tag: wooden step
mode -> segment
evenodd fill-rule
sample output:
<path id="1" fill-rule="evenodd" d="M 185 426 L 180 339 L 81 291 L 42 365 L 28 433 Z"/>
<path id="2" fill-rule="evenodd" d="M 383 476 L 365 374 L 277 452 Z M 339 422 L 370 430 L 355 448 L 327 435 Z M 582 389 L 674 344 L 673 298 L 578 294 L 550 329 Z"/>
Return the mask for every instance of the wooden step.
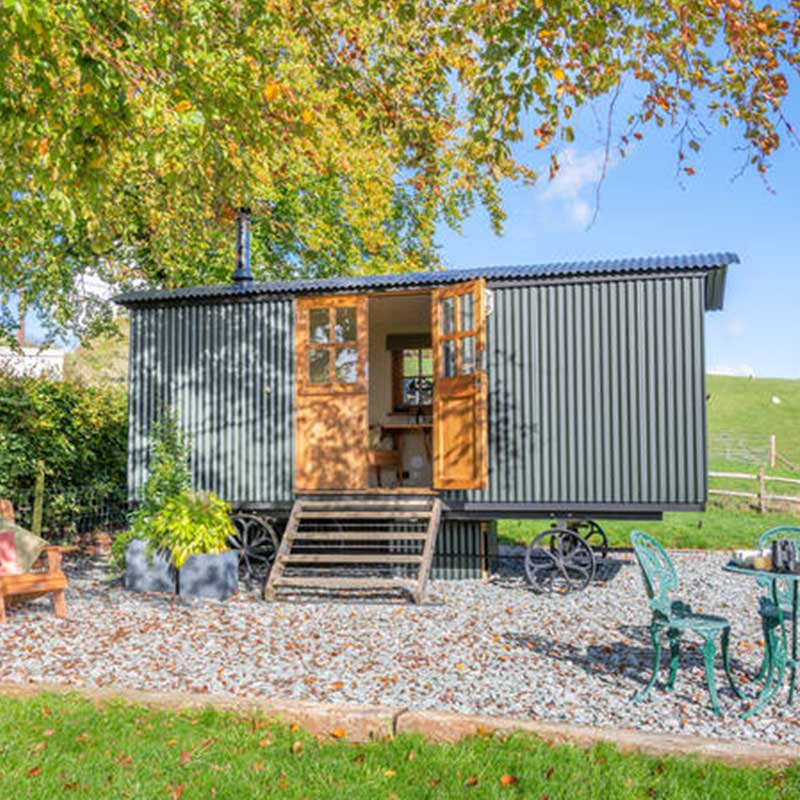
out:
<path id="1" fill-rule="evenodd" d="M 385 542 L 409 540 L 424 541 L 428 535 L 427 531 L 372 531 L 368 530 L 362 531 L 349 530 L 345 531 L 299 531 L 292 534 L 292 542 L 307 541 L 311 542 L 334 541 L 364 541 Z"/>
<path id="2" fill-rule="evenodd" d="M 421 564 L 423 559 L 422 555 L 406 554 L 376 554 L 326 553 L 322 554 L 314 553 L 291 553 L 281 558 L 285 565 L 302 564 L 415 564 Z"/>
<path id="3" fill-rule="evenodd" d="M 366 511 L 360 510 L 343 512 L 341 511 L 311 511 L 301 510 L 298 515 L 300 519 L 425 519 L 430 518 L 432 513 L 430 509 L 419 511 Z"/>
<path id="4" fill-rule="evenodd" d="M 416 587 L 416 581 L 402 580 L 390 578 L 353 578 L 331 577 L 297 577 L 284 575 L 276 578 L 272 582 L 274 586 L 287 587 L 353 589 L 387 589 L 413 591 Z"/>
<path id="5" fill-rule="evenodd" d="M 377 509 L 405 509 L 418 507 L 429 512 L 431 508 L 431 504 L 429 500 L 424 499 L 420 500 L 409 500 L 381 501 L 373 501 L 363 502 L 358 500 L 346 501 L 315 501 L 302 500 L 302 510 L 322 510 L 326 509 L 337 510 L 351 508 L 355 510 L 362 510 L 369 509 L 373 507 Z"/>

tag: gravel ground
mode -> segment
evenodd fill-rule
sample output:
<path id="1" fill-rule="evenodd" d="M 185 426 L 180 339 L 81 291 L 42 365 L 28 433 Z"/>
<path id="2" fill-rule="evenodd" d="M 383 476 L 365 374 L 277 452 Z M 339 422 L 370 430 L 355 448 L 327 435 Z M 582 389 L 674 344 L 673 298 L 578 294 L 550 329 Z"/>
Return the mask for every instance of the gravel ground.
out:
<path id="1" fill-rule="evenodd" d="M 739 703 L 728 689 L 719 662 L 717 673 L 724 718 L 717 721 L 708 707 L 699 648 L 685 645 L 675 693 L 655 688 L 647 702 L 635 705 L 627 701 L 647 677 L 652 652 L 646 626 L 649 614 L 639 572 L 630 555 L 615 555 L 609 559 L 607 576 L 582 593 L 562 597 L 536 596 L 513 571 L 488 581 L 432 582 L 427 603 L 420 607 L 389 601 L 329 601 L 262 603 L 254 592 L 242 592 L 232 601 L 218 602 L 132 594 L 109 582 L 103 563 L 82 561 L 67 564 L 69 620 L 55 620 L 45 599 L 11 609 L 8 623 L 0 628 L 0 679 L 39 680 L 91 686 L 116 685 L 150 689 L 166 689 L 422 707 L 734 738 L 800 743 L 800 697 L 792 710 L 786 707 L 786 694 L 750 722 L 738 720 Z M 754 676 L 762 655 L 755 583 L 721 572 L 724 554 L 673 554 L 683 586 L 681 594 L 699 610 L 722 614 L 733 620 L 732 651 L 734 672 L 739 681 Z"/>

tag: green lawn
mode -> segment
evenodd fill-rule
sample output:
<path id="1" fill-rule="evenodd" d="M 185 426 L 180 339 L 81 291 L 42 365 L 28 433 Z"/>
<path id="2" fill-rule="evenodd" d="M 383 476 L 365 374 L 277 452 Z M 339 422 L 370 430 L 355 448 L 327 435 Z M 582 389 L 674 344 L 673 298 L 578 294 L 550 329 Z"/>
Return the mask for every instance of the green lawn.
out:
<path id="1" fill-rule="evenodd" d="M 800 380 L 759 378 L 755 379 L 709 375 L 706 379 L 706 388 L 709 399 L 707 404 L 709 433 L 746 433 L 767 435 L 776 434 L 778 452 L 800 467 Z M 782 401 L 776 405 L 772 400 L 774 396 Z"/>
<path id="2" fill-rule="evenodd" d="M 766 798 L 791 798 L 800 794 L 800 766 L 784 772 L 733 768 L 687 759 L 657 759 L 620 755 L 611 745 L 586 751 L 566 746 L 551 746 L 523 736 L 474 738 L 455 745 L 433 745 L 419 738 L 405 736 L 358 746 L 332 738 L 322 743 L 286 726 L 209 711 L 174 714 L 113 703 L 99 709 L 76 697 L 41 696 L 28 701 L 0 699 L 0 798 L 65 798 L 69 797 L 158 799 L 228 798 L 235 800 L 270 797 L 362 800 L 413 798 L 540 798 L 578 800 L 582 798 Z"/>
<path id="3" fill-rule="evenodd" d="M 600 520 L 600 523 L 606 532 L 612 546 L 629 547 L 628 538 L 630 531 L 637 529 L 650 533 L 669 548 L 728 549 L 752 548 L 759 534 L 768 528 L 780 525 L 791 525 L 800 526 L 800 505 L 797 514 L 779 513 L 761 514 L 751 509 L 744 503 L 711 500 L 705 513 L 665 513 L 662 522 Z M 499 540 L 506 543 L 521 542 L 527 545 L 537 533 L 550 527 L 550 521 L 503 520 L 498 523 Z"/>

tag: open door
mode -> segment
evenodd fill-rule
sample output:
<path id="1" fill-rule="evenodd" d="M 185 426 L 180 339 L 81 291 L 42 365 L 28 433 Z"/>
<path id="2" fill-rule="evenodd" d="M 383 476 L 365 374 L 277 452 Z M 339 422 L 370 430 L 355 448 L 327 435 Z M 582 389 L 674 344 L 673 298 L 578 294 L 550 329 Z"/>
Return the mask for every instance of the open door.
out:
<path id="1" fill-rule="evenodd" d="M 485 280 L 479 279 L 435 290 L 432 299 L 432 340 L 434 357 L 433 450 L 434 462 L 433 467 L 434 487 L 441 489 L 471 489 L 486 488 L 488 481 L 487 387 L 485 363 Z"/>
<path id="2" fill-rule="evenodd" d="M 367 488 L 368 398 L 367 383 L 368 306 L 366 296 L 331 296 L 327 297 L 299 298 L 296 302 L 295 345 L 295 491 L 310 491 L 331 489 L 358 490 Z"/>

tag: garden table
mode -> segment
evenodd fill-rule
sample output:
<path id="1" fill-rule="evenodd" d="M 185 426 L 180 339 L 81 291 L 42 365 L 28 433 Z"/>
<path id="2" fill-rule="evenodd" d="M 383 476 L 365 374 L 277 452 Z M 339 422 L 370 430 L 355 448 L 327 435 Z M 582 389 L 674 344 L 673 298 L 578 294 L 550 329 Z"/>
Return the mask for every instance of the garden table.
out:
<path id="1" fill-rule="evenodd" d="M 772 599 L 776 607 L 781 633 L 776 642 L 772 634 L 765 636 L 766 665 L 767 671 L 765 684 L 757 697 L 757 701 L 753 707 L 740 716 L 744 719 L 751 717 L 769 703 L 783 683 L 788 666 L 790 676 L 788 702 L 791 706 L 796 686 L 797 669 L 800 664 L 798 657 L 798 617 L 800 594 L 800 574 L 773 571 L 741 566 L 734 563 L 729 563 L 722 567 L 724 571 L 754 578 L 762 585 L 769 586 Z M 788 583 L 791 609 L 791 647 L 789 648 L 787 629 L 783 606 L 786 600 L 781 594 L 779 584 L 782 580 Z"/>

